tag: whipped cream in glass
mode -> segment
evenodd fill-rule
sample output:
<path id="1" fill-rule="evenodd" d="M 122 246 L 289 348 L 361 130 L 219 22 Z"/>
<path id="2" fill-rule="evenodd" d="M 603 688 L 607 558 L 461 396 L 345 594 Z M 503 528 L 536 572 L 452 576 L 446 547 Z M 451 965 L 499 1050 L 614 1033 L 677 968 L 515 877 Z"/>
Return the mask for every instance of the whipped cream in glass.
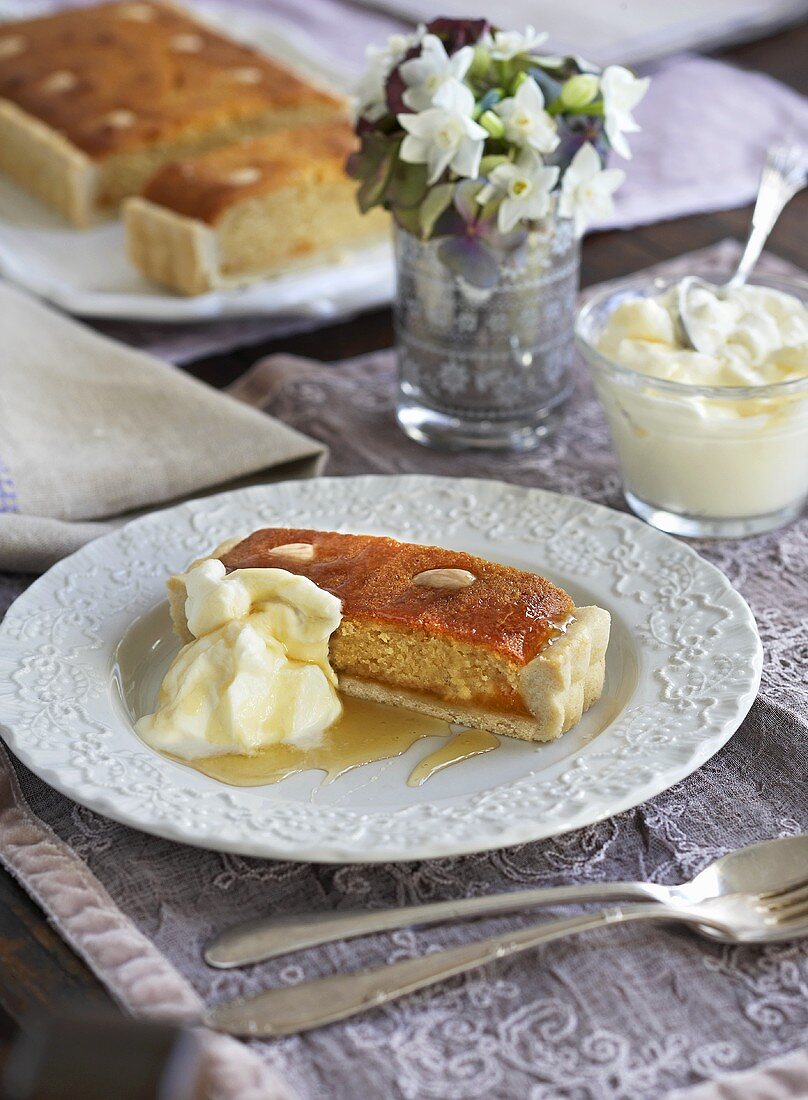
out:
<path id="1" fill-rule="evenodd" d="M 662 529 L 685 535 L 739 536 L 773 528 L 797 515 L 808 493 L 808 288 L 797 280 L 761 280 L 765 285 L 747 286 L 719 295 L 697 286 L 690 293 L 689 325 L 701 350 L 685 347 L 678 326 L 676 286 L 641 276 L 616 291 L 607 291 L 593 299 L 581 312 L 576 330 L 579 346 L 590 364 L 622 468 L 626 499 L 634 511 Z"/>
<path id="2" fill-rule="evenodd" d="M 137 733 L 154 748 L 188 760 L 230 753 L 250 755 L 269 745 L 284 741 L 303 748 L 314 744 L 343 711 L 336 689 L 337 680 L 328 660 L 329 638 L 341 621 L 341 602 L 306 578 L 281 569 L 243 569 L 227 574 L 221 560 L 206 559 L 192 567 L 183 577 L 187 594 L 185 609 L 192 640 L 184 646 L 171 665 L 160 688 L 157 710 L 136 722 Z"/>
<path id="3" fill-rule="evenodd" d="M 597 344 L 597 350 L 628 369 L 659 378 L 694 385 L 744 387 L 774 384 L 808 376 L 808 308 L 796 297 L 762 286 L 743 286 L 720 296 L 699 285 L 690 291 L 688 317 L 699 351 L 684 347 L 678 332 L 676 286 L 656 297 L 630 299 L 619 304 L 609 318 Z"/>

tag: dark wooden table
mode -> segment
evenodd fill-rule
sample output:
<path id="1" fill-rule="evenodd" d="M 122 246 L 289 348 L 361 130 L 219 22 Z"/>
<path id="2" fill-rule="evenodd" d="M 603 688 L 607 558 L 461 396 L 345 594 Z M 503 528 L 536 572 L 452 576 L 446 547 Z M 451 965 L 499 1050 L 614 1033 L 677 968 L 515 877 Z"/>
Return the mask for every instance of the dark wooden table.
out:
<path id="1" fill-rule="evenodd" d="M 9 875 L 0 869 L 0 1048 L 14 1024 L 36 1009 L 95 1002 L 111 1006 L 110 999 L 91 972 L 50 927 L 39 910 Z M 585 285 L 626 274 L 671 257 L 730 237 L 745 238 L 751 212 L 750 208 L 693 216 L 633 230 L 601 233 L 584 241 L 581 279 Z M 336 360 L 392 345 L 391 312 L 386 308 L 325 329 L 200 360 L 186 369 L 215 386 L 228 385 L 262 355 L 284 350 L 322 360 Z M 727 50 L 718 55 L 743 67 L 766 72 L 808 95 L 808 23 L 771 37 Z M 796 198 L 785 211 L 770 241 L 770 249 L 803 267 L 808 266 L 808 190 Z"/>

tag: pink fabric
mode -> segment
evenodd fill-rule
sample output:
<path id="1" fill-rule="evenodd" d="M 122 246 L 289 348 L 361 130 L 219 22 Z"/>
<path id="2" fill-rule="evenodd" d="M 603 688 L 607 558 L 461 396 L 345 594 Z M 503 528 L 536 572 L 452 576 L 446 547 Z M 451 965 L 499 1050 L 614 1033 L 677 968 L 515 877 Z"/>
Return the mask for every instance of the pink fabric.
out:
<path id="1" fill-rule="evenodd" d="M 118 1003 L 133 1014 L 194 1025 L 205 1005 L 190 984 L 122 912 L 79 856 L 31 811 L 21 791 L 8 755 L 0 744 L 0 861 L 43 909 L 65 940 L 99 977 Z M 228 1037 L 201 1030 L 199 1037 L 203 1062 L 203 1100 L 294 1100 L 294 1094 L 250 1048 Z"/>

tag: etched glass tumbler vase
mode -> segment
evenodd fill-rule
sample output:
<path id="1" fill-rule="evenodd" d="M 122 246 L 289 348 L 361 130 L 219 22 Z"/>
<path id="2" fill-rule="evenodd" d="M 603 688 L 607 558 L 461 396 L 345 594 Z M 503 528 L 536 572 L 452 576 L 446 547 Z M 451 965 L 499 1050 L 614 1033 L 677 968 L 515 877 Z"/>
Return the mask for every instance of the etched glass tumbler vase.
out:
<path id="1" fill-rule="evenodd" d="M 394 309 L 399 373 L 397 420 L 406 434 L 421 443 L 449 450 L 476 448 L 521 451 L 535 447 L 557 424 L 570 387 L 569 369 L 573 347 L 573 329 L 581 253 L 569 220 L 552 218 L 532 233 L 520 251 L 497 255 L 498 277 L 492 289 L 480 289 L 446 266 L 439 255 L 440 241 L 425 242 L 398 227 L 395 231 L 397 291 Z"/>

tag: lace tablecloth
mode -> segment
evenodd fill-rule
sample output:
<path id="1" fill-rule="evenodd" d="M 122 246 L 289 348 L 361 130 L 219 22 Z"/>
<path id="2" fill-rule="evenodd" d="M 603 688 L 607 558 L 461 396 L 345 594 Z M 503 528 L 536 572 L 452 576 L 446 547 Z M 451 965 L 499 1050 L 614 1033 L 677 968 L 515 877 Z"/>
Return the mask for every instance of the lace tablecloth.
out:
<path id="1" fill-rule="evenodd" d="M 702 543 L 697 549 L 724 570 L 755 611 L 766 650 L 761 695 L 747 720 L 726 748 L 686 781 L 631 811 L 560 838 L 462 858 L 376 866 L 320 866 L 262 861 L 192 849 L 135 832 L 75 805 L 17 765 L 23 797 L 13 800 L 9 773 L 0 796 L 0 858 L 18 876 L 120 1001 L 135 1012 L 176 1011 L 325 973 L 404 957 L 535 919 L 529 914 L 479 925 L 401 932 L 318 949 L 241 972 L 212 972 L 200 962 L 200 946 L 213 932 L 243 918 L 271 911 L 389 905 L 469 895 L 492 890 L 624 877 L 673 882 L 689 877 L 732 847 L 808 830 L 806 723 L 808 719 L 808 517 L 779 532 L 744 542 Z M 808 950 L 803 943 L 750 949 L 707 943 L 683 931 L 637 926 L 557 943 L 347 1022 L 275 1042 L 221 1045 L 217 1056 L 225 1072 L 211 1096 L 248 1098 L 296 1095 L 302 1100 L 349 1100 L 379 1097 L 415 1100 L 656 1100 L 667 1092 L 793 1051 L 808 1041 Z M 580 367 L 565 423 L 553 440 L 534 454 L 515 457 L 447 456 L 422 449 L 398 434 L 392 419 L 393 359 L 389 352 L 332 367 L 283 357 L 260 364 L 236 386 L 236 394 L 330 444 L 332 473 L 419 472 L 488 476 L 572 493 L 621 508 L 620 484 L 602 416 Z M 6 602 L 27 582 L 18 576 L 2 581 Z M 74 902 L 79 885 L 87 899 L 81 907 Z M 719 263 L 735 246 L 713 252 Z M 770 271 L 787 266 L 768 258 Z M 284 1084 L 266 1077 L 268 1067 Z"/>

